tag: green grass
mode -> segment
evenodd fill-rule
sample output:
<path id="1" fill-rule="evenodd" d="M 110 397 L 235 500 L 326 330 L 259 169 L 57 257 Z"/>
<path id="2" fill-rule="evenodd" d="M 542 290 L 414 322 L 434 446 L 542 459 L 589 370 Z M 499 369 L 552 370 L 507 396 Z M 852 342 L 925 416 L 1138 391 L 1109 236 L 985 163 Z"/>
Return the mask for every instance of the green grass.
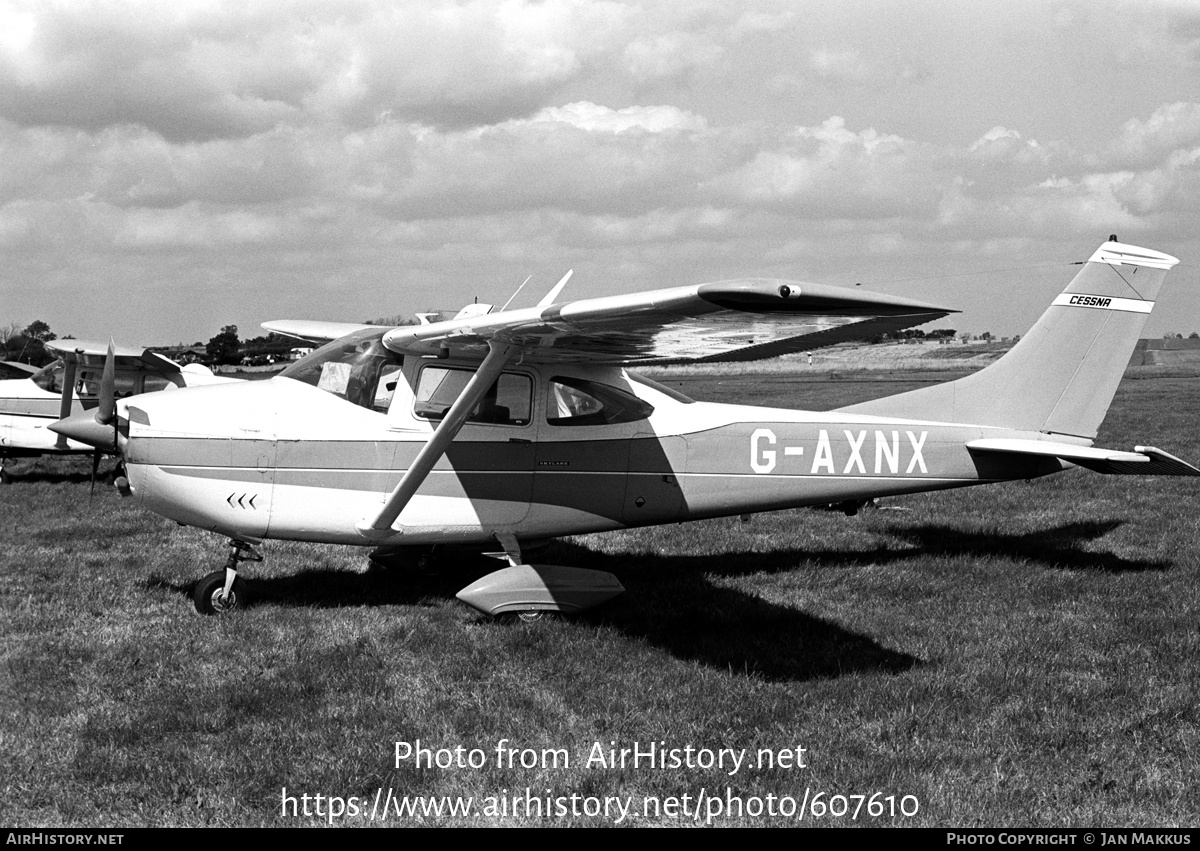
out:
<path id="1" fill-rule="evenodd" d="M 200 618 L 187 597 L 193 582 L 225 559 L 224 540 L 156 518 L 101 485 L 88 500 L 87 459 L 15 464 L 16 483 L 0 491 L 0 823 L 25 826 L 272 825 L 323 823 L 281 814 L 281 793 L 373 797 L 380 787 L 405 795 L 490 796 L 500 792 L 633 798 L 637 824 L 691 824 L 690 818 L 640 816 L 643 798 L 706 792 L 739 796 L 913 795 L 921 805 L 915 818 L 859 816 L 858 823 L 933 826 L 1194 826 L 1200 816 L 1200 740 L 1196 684 L 1200 681 L 1197 480 L 1107 477 L 1076 471 L 1038 481 L 886 500 L 856 517 L 805 509 L 555 541 L 539 559 L 613 571 L 628 593 L 582 617 L 526 624 L 491 622 L 454 600 L 454 592 L 491 566 L 465 557 L 432 572 L 415 566 L 369 567 L 364 549 L 271 542 L 247 577 L 256 605 L 227 618 Z M 1200 379 L 1179 377 L 1124 381 L 1098 442 L 1117 449 L 1147 442 L 1192 461 L 1200 458 Z M 586 767 L 589 750 L 616 741 L 748 750 L 806 748 L 806 769 L 741 770 Z M 915 386 L 903 381 L 755 380 L 683 376 L 684 392 L 734 401 L 827 408 Z M 419 740 L 426 746 L 480 748 L 490 757 L 484 769 L 396 766 L 395 742 Z M 610 824 L 602 815 L 552 817 L 446 817 L 386 822 L 450 825 Z M 496 767 L 491 756 L 502 738 L 518 748 L 569 750 L 571 766 Z M 795 820 L 741 815 L 714 824 L 794 824 Z M 369 825 L 363 814 L 340 823 Z"/>

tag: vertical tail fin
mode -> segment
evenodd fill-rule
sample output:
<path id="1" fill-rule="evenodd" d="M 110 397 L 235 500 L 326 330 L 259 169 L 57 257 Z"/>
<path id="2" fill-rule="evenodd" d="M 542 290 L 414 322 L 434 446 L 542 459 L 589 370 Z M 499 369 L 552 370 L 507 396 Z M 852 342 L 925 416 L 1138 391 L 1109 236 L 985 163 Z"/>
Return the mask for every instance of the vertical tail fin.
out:
<path id="1" fill-rule="evenodd" d="M 1028 333 L 1000 360 L 979 372 L 959 380 L 844 408 L 839 410 L 878 416 L 968 423 L 1089 438 L 1094 438 L 1103 420 L 1165 276 L 1179 260 L 1160 252 L 1123 244 L 1114 239 L 1099 248 Z"/>

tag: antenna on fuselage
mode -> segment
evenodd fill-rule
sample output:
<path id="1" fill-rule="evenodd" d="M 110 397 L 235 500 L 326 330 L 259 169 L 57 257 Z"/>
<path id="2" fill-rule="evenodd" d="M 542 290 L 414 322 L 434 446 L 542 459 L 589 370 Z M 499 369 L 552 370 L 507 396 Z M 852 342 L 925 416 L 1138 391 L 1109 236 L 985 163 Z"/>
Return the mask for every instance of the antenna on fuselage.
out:
<path id="1" fill-rule="evenodd" d="M 574 270 L 569 270 L 560 280 L 551 291 L 538 302 L 537 307 L 540 308 L 551 305 L 559 295 L 572 275 Z"/>
<path id="2" fill-rule="evenodd" d="M 509 305 L 513 301 L 523 288 L 531 279 L 533 275 L 529 275 L 504 304 L 500 309 L 500 313 L 507 309 Z"/>

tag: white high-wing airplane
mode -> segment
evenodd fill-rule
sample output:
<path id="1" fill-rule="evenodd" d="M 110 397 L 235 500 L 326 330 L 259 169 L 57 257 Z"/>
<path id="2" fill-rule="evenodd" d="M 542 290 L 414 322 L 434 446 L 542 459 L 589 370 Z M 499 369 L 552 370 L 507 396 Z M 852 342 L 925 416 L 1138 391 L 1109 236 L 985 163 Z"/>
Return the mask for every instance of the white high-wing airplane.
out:
<path id="1" fill-rule="evenodd" d="M 94 454 L 95 448 L 50 431 L 47 427 L 61 418 L 96 408 L 100 403 L 103 374 L 111 346 L 113 395 L 123 397 L 170 388 L 227 382 L 231 379 L 216 377 L 208 368 L 198 364 L 182 366 L 147 349 L 116 346 L 72 339 L 45 342 L 45 347 L 57 353 L 58 358 L 50 364 L 25 376 L 0 380 L 0 481 L 7 483 L 12 479 L 3 464 L 9 458 L 36 457 L 46 454 Z"/>
<path id="2" fill-rule="evenodd" d="M 57 424 L 55 431 L 123 454 L 133 494 L 155 513 L 230 537 L 233 550 L 225 567 L 199 581 L 192 598 L 201 613 L 223 612 L 245 603 L 238 562 L 261 559 L 252 546 L 268 538 L 391 547 L 499 543 L 511 565 L 462 590 L 458 597 L 488 614 L 578 610 L 622 591 L 612 574 L 523 562 L 521 545 L 553 537 L 818 504 L 855 503 L 876 497 L 1042 476 L 1078 465 L 1106 474 L 1200 475 L 1200 470 L 1151 446 L 1121 452 L 1091 446 L 1173 257 L 1114 241 L 1100 247 L 1027 335 L 995 365 L 960 380 L 823 413 L 696 402 L 626 370 L 641 364 L 755 359 L 918 324 L 948 313 L 941 308 L 854 289 L 754 280 L 697 285 L 634 295 L 550 304 L 559 288 L 534 308 L 488 313 L 483 306 L 451 320 L 395 328 L 280 322 L 263 326 L 304 337 L 350 332 L 262 383 L 193 389 L 120 401 L 112 426 L 100 426 L 85 413 Z"/>

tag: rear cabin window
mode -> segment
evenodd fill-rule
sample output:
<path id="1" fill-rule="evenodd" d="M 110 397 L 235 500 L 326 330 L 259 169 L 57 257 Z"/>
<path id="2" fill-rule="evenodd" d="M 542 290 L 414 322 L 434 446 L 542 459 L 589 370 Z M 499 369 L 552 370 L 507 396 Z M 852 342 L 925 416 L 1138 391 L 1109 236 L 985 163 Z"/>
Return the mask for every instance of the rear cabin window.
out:
<path id="1" fill-rule="evenodd" d="M 76 374 L 76 392 L 80 397 L 89 398 L 97 398 L 101 395 L 104 370 L 80 367 Z M 140 375 L 118 370 L 113 375 L 114 393 L 115 398 L 124 398 L 144 392 L 139 388 Z"/>
<path id="2" fill-rule="evenodd" d="M 468 423 L 523 426 L 530 422 L 532 405 L 532 381 L 527 375 L 503 373 L 489 389 L 467 418 Z M 415 394 L 414 413 L 418 418 L 435 421 L 443 419 L 475 373 L 468 369 L 427 366 L 421 371 Z"/>
<path id="3" fill-rule="evenodd" d="M 652 405 L 623 389 L 579 378 L 558 376 L 550 380 L 546 414 L 548 424 L 554 426 L 585 426 L 608 425 L 638 421 L 648 418 L 655 410 Z"/>
<path id="4" fill-rule="evenodd" d="M 383 346 L 382 339 L 388 328 L 365 329 L 325 345 L 283 370 L 280 376 L 300 381 L 344 399 L 358 406 L 382 413 L 386 413 L 393 397 L 397 381 L 401 379 L 402 357 Z"/>

